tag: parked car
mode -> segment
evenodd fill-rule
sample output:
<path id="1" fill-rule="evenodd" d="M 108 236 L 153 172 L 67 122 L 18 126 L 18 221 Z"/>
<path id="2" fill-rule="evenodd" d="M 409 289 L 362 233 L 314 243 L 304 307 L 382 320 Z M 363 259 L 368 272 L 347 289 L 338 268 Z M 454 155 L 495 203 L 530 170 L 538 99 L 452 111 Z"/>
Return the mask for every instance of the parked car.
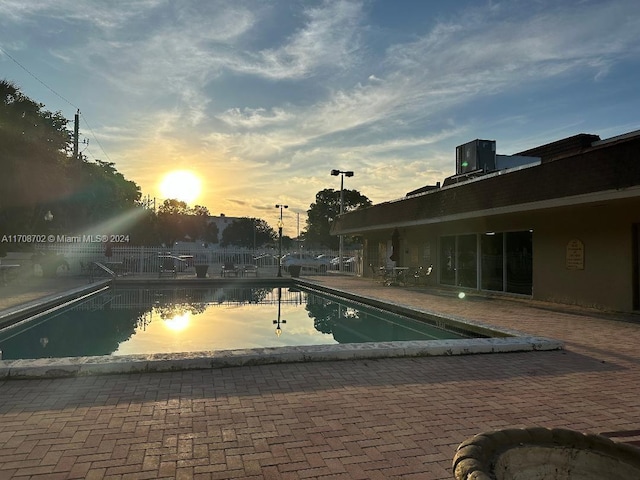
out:
<path id="1" fill-rule="evenodd" d="M 324 273 L 329 269 L 330 263 L 330 259 L 324 256 L 316 256 L 309 254 L 290 253 L 283 255 L 281 262 L 282 267 L 288 270 L 289 267 L 293 265 L 298 265 L 303 268 L 315 270 L 313 271 Z"/>
<path id="2" fill-rule="evenodd" d="M 355 267 L 355 257 L 351 256 L 343 256 L 343 271 L 354 271 Z M 333 270 L 339 270 L 339 261 L 340 257 L 336 257 L 331 259 L 330 264 L 330 268 Z"/>
<path id="3" fill-rule="evenodd" d="M 257 256 L 253 258 L 253 264 L 259 267 L 272 267 L 278 265 L 278 260 L 277 256 L 265 253 Z"/>

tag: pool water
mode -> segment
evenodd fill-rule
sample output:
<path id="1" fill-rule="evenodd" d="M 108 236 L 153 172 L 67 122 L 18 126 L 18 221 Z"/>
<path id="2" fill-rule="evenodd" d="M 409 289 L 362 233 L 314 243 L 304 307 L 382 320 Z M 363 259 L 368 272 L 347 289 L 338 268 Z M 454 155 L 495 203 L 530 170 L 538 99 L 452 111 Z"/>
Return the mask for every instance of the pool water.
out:
<path id="1" fill-rule="evenodd" d="M 3 359 L 27 359 L 87 356 L 195 352 L 250 348 L 412 340 L 455 339 L 469 336 L 436 327 L 427 323 L 363 305 L 298 289 L 284 287 L 257 286 L 226 288 L 115 288 L 105 291 L 69 308 L 36 317 L 0 331 L 0 349 Z"/>

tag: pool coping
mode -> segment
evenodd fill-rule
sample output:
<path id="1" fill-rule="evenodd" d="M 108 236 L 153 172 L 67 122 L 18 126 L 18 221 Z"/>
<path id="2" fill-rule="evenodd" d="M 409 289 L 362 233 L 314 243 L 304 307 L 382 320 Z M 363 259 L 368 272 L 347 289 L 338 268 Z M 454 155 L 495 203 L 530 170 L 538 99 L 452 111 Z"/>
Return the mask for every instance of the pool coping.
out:
<path id="1" fill-rule="evenodd" d="M 89 283 L 66 291 L 48 295 L 39 299 L 30 301 L 23 304 L 8 308 L 0 311 L 0 329 L 19 321 L 27 317 L 31 317 L 58 305 L 65 304 L 69 302 L 100 291 L 111 284 L 111 279 Z"/>
<path id="2" fill-rule="evenodd" d="M 564 348 L 563 342 L 543 337 L 526 335 L 512 330 L 498 329 L 492 326 L 423 309 L 408 308 L 402 305 L 353 294 L 342 290 L 323 286 L 316 282 L 296 279 L 292 284 L 318 289 L 361 301 L 390 305 L 396 310 L 409 310 L 441 317 L 453 322 L 461 322 L 476 329 L 503 333 L 502 337 L 417 341 L 382 342 L 278 347 L 208 351 L 183 353 L 117 356 L 95 356 L 17 360 L 0 360 L 0 379 L 51 378 L 111 374 L 161 372 L 289 363 L 405 357 L 443 356 L 556 350 Z M 49 305 L 71 300 L 101 289 L 110 282 L 98 282 L 63 293 L 47 297 L 39 302 L 41 309 L 43 302 Z M 28 307 L 17 309 L 23 314 Z M 8 316 L 3 312 L 0 322 Z"/>

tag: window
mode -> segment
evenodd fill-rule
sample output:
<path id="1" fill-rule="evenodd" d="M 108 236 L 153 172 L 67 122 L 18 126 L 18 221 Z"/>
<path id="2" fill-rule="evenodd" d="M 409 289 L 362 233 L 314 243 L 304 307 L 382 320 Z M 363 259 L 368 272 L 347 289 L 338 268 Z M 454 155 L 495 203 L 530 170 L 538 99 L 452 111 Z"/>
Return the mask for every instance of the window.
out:
<path id="1" fill-rule="evenodd" d="M 456 285 L 456 236 L 451 236 L 449 237 L 442 237 L 440 243 L 440 283 L 447 285 Z"/>
<path id="2" fill-rule="evenodd" d="M 471 288 L 478 288 L 478 268 L 480 268 L 480 288 L 487 290 L 508 292 L 528 295 L 532 295 L 532 231 L 522 231 L 521 232 L 491 233 L 479 235 L 473 234 L 457 236 L 446 236 L 440 238 L 439 279 L 441 284 Z"/>
<path id="3" fill-rule="evenodd" d="M 482 279 L 481 284 L 483 290 L 504 291 L 504 257 L 503 250 L 504 234 L 491 232 L 481 236 L 481 265 Z"/>
<path id="4" fill-rule="evenodd" d="M 473 235 L 464 235 L 458 237 L 457 262 L 458 268 L 457 266 L 458 275 L 457 284 L 462 287 L 477 288 L 477 237 L 474 233 Z"/>
<path id="5" fill-rule="evenodd" d="M 532 295 L 532 234 L 529 230 L 524 232 L 510 232 L 506 233 L 506 251 L 507 259 L 506 290 L 508 292 Z"/>

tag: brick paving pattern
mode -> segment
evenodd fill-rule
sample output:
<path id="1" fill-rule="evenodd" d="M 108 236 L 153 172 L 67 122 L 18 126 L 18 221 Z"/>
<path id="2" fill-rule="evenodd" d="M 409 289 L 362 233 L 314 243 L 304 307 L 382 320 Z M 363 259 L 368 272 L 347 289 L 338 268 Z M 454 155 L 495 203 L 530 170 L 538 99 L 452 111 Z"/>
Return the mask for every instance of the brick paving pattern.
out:
<path id="1" fill-rule="evenodd" d="M 264 479 L 312 478 L 317 479 L 452 479 L 451 462 L 458 444 L 468 437 L 487 430 L 536 426 L 569 428 L 590 433 L 636 431 L 640 428 L 640 324 L 633 315 L 622 315 L 518 300 L 469 296 L 462 301 L 451 295 L 418 288 L 383 287 L 368 280 L 324 276 L 318 281 L 355 292 L 566 341 L 565 351 L 288 364 L 150 374 L 137 374 L 58 379 L 0 381 L 0 479 L 223 479 L 227 478 Z"/>

